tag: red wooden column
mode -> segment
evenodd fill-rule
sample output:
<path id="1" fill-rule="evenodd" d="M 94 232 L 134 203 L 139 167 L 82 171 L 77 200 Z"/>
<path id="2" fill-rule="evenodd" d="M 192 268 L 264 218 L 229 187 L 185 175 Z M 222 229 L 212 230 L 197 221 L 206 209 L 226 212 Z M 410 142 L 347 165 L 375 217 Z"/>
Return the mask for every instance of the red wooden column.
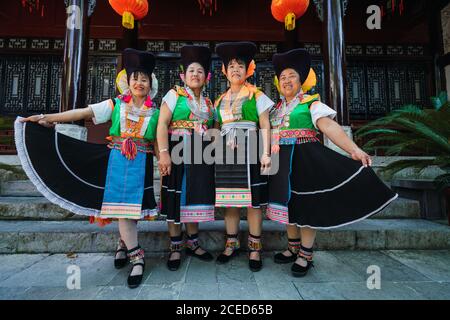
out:
<path id="1" fill-rule="evenodd" d="M 65 111 L 85 107 L 86 103 L 87 87 L 87 71 L 89 40 L 89 32 L 90 16 L 92 15 L 96 2 L 95 0 L 65 0 L 67 17 L 66 24 L 66 29 L 63 67 L 62 90 L 60 104 L 60 111 Z"/>
<path id="2" fill-rule="evenodd" d="M 90 16 L 92 15 L 96 2 L 95 0 L 65 0 L 67 17 L 66 24 L 66 30 L 63 61 L 63 74 L 61 87 L 62 89 L 59 108 L 60 112 L 86 107 L 87 85 L 87 68 L 88 64 L 89 32 Z M 88 129 L 84 127 L 84 121 L 79 121 L 73 124 L 57 124 L 55 128 L 57 132 L 67 135 L 80 140 L 86 141 L 87 137 Z"/>
<path id="3" fill-rule="evenodd" d="M 349 126 L 349 117 L 346 84 L 346 70 L 345 66 L 346 62 L 345 51 L 344 22 L 344 4 L 342 0 L 323 0 L 323 17 L 324 39 L 323 43 L 324 49 L 325 77 L 325 86 L 328 104 L 337 111 L 337 122 L 343 126 Z"/>

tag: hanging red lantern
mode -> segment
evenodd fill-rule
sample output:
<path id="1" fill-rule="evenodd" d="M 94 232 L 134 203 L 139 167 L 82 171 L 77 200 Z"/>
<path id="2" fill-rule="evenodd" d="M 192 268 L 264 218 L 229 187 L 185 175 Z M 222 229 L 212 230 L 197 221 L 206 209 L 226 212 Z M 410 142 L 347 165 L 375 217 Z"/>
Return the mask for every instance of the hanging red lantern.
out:
<path id="1" fill-rule="evenodd" d="M 130 29 L 134 29 L 134 20 L 140 20 L 146 16 L 148 12 L 148 4 L 147 0 L 109 0 L 110 5 L 118 14 L 122 16 L 122 24 L 125 28 Z"/>
<path id="2" fill-rule="evenodd" d="M 43 0 L 21 0 L 22 7 L 28 9 L 30 14 L 34 11 L 32 10 L 36 10 L 36 12 L 40 13 L 41 17 L 45 16 L 44 15 L 44 9 L 45 7 L 43 3 Z"/>
<path id="3" fill-rule="evenodd" d="M 397 7 L 398 9 L 398 15 L 403 16 L 405 9 L 405 7 L 404 0 L 394 1 L 396 0 L 383 0 L 380 5 L 382 18 L 386 16 L 390 18 L 394 17 L 396 14 Z"/>
<path id="4" fill-rule="evenodd" d="M 217 0 L 198 0 L 199 5 L 203 15 L 205 15 L 205 11 L 209 11 L 209 15 L 212 16 L 213 10 L 214 8 L 214 11 L 217 11 Z"/>
<path id="5" fill-rule="evenodd" d="M 309 5 L 310 0 L 272 0 L 271 9 L 272 14 L 275 19 L 280 22 L 285 22 L 285 28 L 290 31 L 295 28 L 295 20 L 299 18 L 304 15 Z"/>

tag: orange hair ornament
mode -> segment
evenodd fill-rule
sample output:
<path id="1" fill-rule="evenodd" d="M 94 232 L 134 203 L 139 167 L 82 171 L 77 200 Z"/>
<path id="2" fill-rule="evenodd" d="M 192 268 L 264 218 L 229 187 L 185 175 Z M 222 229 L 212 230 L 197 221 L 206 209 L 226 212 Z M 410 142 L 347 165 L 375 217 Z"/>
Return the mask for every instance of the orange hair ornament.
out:
<path id="1" fill-rule="evenodd" d="M 302 84 L 302 88 L 303 92 L 307 92 L 317 85 L 317 79 L 315 71 L 311 68 L 310 69 L 307 79 Z"/>

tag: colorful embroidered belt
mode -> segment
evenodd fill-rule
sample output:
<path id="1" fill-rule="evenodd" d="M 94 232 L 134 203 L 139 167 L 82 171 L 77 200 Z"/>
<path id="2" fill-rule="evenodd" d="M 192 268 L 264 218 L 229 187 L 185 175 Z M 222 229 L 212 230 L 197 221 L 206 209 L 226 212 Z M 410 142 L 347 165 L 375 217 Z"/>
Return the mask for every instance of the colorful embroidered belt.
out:
<path id="1" fill-rule="evenodd" d="M 152 144 L 144 139 L 127 137 L 129 138 L 119 137 L 112 137 L 112 141 L 108 145 L 109 148 L 114 149 L 121 150 L 123 154 L 129 158 L 134 159 L 137 151 L 141 152 L 148 153 L 152 152 Z"/>
<path id="2" fill-rule="evenodd" d="M 247 121 L 239 121 L 235 122 L 223 123 L 221 131 L 221 136 L 227 136 L 226 140 L 227 145 L 233 149 L 238 146 L 237 145 L 237 130 L 241 129 L 242 130 L 256 130 L 257 126 L 255 122 Z"/>
<path id="3" fill-rule="evenodd" d="M 279 145 L 294 144 L 300 144 L 310 142 L 316 142 L 320 141 L 315 130 L 307 129 L 293 129 L 289 130 L 280 130 L 279 135 Z"/>
<path id="4" fill-rule="evenodd" d="M 193 130 L 197 132 L 202 133 L 206 132 L 208 130 L 208 126 L 198 121 L 182 120 L 176 120 L 178 121 L 173 121 L 170 123 L 169 130 L 174 131 L 172 130 L 179 129 L 184 129 Z"/>

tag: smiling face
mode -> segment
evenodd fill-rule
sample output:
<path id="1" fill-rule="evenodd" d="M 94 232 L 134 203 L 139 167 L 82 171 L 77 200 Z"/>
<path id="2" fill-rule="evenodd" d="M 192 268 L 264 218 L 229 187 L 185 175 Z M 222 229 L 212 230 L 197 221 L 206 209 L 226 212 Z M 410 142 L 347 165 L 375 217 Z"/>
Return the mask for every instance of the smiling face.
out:
<path id="1" fill-rule="evenodd" d="M 189 65 L 185 72 L 184 77 L 184 81 L 187 86 L 192 89 L 198 89 L 202 88 L 205 84 L 206 76 L 204 68 L 198 63 L 194 62 Z"/>
<path id="2" fill-rule="evenodd" d="M 129 83 L 130 90 L 132 94 L 133 95 L 137 97 L 146 97 L 150 92 L 151 88 L 151 84 L 149 76 L 147 74 L 140 72 L 135 72 L 130 76 Z"/>
<path id="3" fill-rule="evenodd" d="M 299 75 L 294 69 L 289 68 L 284 70 L 283 71 L 280 75 L 279 81 L 280 89 L 281 94 L 288 99 L 295 97 L 295 95 L 297 95 L 301 88 L 300 76 Z"/>
<path id="4" fill-rule="evenodd" d="M 241 84 L 245 82 L 246 78 L 246 72 L 247 72 L 245 63 L 244 62 L 239 60 L 234 59 L 229 62 L 229 63 L 227 67 L 227 78 L 229 82 L 233 85 L 237 84 Z"/>

